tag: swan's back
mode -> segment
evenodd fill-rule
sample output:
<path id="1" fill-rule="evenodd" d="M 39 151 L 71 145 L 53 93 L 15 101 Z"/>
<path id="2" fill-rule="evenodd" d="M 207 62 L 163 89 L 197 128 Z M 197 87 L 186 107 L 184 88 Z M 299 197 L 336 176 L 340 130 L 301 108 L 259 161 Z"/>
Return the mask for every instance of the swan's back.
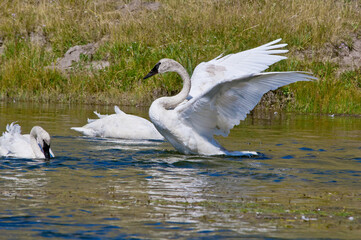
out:
<path id="1" fill-rule="evenodd" d="M 152 123 L 145 119 L 133 115 L 125 114 L 127 115 L 119 114 L 114 114 L 106 117 L 98 121 L 88 124 L 89 128 L 98 129 L 98 135 L 102 137 L 120 138 L 131 139 L 162 139 L 161 135 L 157 131 Z"/>
<path id="2" fill-rule="evenodd" d="M 11 157 L 26 158 L 34 158 L 36 157 L 31 147 L 30 142 L 30 136 L 29 134 L 23 135 L 21 135 L 21 126 L 15 123 L 11 123 L 10 125 L 8 124 L 6 128 L 6 132 L 3 133 L 2 137 L 0 137 L 0 155 L 3 156 Z"/>
<path id="3" fill-rule="evenodd" d="M 147 139 L 162 140 L 164 139 L 151 122 L 143 118 L 130 114 L 126 114 L 118 109 L 117 108 L 116 114 L 108 115 L 96 120 L 89 123 L 82 127 L 76 127 L 70 128 L 81 133 L 87 136 L 94 137 L 124 138 L 125 139 Z"/>

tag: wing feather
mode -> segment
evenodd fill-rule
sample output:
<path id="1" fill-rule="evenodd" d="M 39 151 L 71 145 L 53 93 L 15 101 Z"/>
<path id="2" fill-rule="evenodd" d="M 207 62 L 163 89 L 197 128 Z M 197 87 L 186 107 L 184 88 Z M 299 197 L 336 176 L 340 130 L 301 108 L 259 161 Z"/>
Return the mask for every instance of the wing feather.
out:
<path id="1" fill-rule="evenodd" d="M 242 120 L 244 120 L 249 112 L 256 106 L 266 92 L 273 90 L 288 84 L 300 81 L 309 81 L 317 78 L 302 72 L 271 72 L 265 73 L 250 74 L 244 77 L 230 81 L 221 82 L 214 86 L 208 91 L 197 97 L 192 99 L 185 104 L 176 108 L 184 122 L 192 127 L 201 134 L 207 137 L 211 137 L 217 135 L 227 136 L 230 130 Z"/>
<path id="2" fill-rule="evenodd" d="M 259 73 L 267 69 L 271 65 L 287 57 L 283 56 L 275 55 L 273 54 L 280 54 L 288 52 L 287 49 L 279 49 L 288 45 L 286 44 L 276 44 L 282 40 L 278 39 L 271 42 L 255 48 L 241 52 L 224 56 L 221 55 L 214 59 L 207 62 L 200 63 L 194 70 L 191 80 L 192 84 L 188 99 L 199 96 L 204 92 L 221 82 L 227 79 L 236 79 L 246 75 Z"/>

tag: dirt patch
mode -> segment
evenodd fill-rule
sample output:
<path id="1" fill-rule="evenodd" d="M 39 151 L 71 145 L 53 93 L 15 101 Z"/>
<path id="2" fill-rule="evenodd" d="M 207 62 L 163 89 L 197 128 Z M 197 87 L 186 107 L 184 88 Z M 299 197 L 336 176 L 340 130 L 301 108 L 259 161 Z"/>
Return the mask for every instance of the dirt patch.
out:
<path id="1" fill-rule="evenodd" d="M 350 41 L 340 41 L 337 43 L 326 43 L 322 49 L 316 50 L 308 49 L 300 51 L 297 51 L 293 54 L 298 58 L 302 59 L 306 58 L 309 59 L 313 59 L 324 62 L 329 61 L 338 64 L 339 68 L 338 73 L 341 73 L 345 71 L 355 70 L 361 68 L 361 38 L 355 34 L 355 35 L 351 36 Z"/>
<path id="2" fill-rule="evenodd" d="M 30 33 L 30 42 L 35 45 L 41 46 L 42 47 L 47 45 L 48 43 L 46 37 L 42 28 L 43 27 L 38 27 L 35 31 Z"/>
<path id="3" fill-rule="evenodd" d="M 118 10 L 120 10 L 126 12 L 133 12 L 142 10 L 146 9 L 147 10 L 156 11 L 160 9 L 161 5 L 161 3 L 157 2 L 146 2 L 139 0 L 134 0 L 130 2 L 130 3 L 119 6 Z"/>
<path id="4" fill-rule="evenodd" d="M 289 104 L 290 104 L 294 101 L 294 97 L 292 92 L 286 92 L 286 94 L 282 88 L 276 90 L 270 91 L 263 95 L 262 99 L 260 101 L 252 111 L 253 112 L 264 112 L 270 110 L 278 111 L 282 111 L 286 109 L 288 105 Z"/>
<path id="5" fill-rule="evenodd" d="M 339 60 L 339 63 L 342 68 L 353 70 L 358 69 L 361 67 L 361 39 L 359 39 L 355 37 L 354 39 L 353 37 L 353 41 L 351 46 L 347 45 L 347 43 L 343 42 L 341 42 L 338 46 L 338 51 L 335 51 L 338 56 Z"/>

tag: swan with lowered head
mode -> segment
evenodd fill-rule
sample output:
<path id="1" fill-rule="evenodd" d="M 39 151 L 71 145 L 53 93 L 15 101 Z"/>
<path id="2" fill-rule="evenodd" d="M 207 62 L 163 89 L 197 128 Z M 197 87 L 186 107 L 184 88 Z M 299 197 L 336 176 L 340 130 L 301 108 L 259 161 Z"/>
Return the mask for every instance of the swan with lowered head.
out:
<path id="1" fill-rule="evenodd" d="M 30 134 L 21 135 L 21 126 L 13 122 L 13 123 L 6 125 L 6 130 L 0 138 L 0 156 L 20 158 L 34 158 L 49 159 L 54 156 L 54 155 L 50 147 L 51 139 L 49 133 L 39 126 L 35 126 L 31 129 Z"/>
<path id="2" fill-rule="evenodd" d="M 158 73 L 175 72 L 180 75 L 183 81 L 183 88 L 177 95 L 170 97 L 162 97 L 155 100 L 151 105 L 149 112 L 150 119 L 158 130 L 173 146 L 177 151 L 186 154 L 248 156 L 258 154 L 252 151 L 228 151 L 217 142 L 213 136 L 218 135 L 227 136 L 233 127 L 246 118 L 247 114 L 256 106 L 266 92 L 294 82 L 315 80 L 316 78 L 301 72 L 261 72 L 273 64 L 287 57 L 276 55 L 288 51 L 282 48 L 287 44 L 277 44 L 281 38 L 256 48 L 222 57 L 222 55 L 210 61 L 201 63 L 195 68 L 191 79 L 184 67 L 176 61 L 169 59 L 161 59 L 144 78 L 148 78 Z"/>
<path id="3" fill-rule="evenodd" d="M 125 139 L 146 140 L 164 140 L 163 136 L 159 133 L 151 122 L 143 118 L 133 115 L 124 113 L 116 105 L 114 108 L 116 114 L 106 115 L 102 115 L 96 112 L 94 112 L 100 119 L 88 119 L 88 123 L 82 127 L 72 127 L 71 129 L 79 132 L 86 136 L 95 137 L 118 138 Z"/>

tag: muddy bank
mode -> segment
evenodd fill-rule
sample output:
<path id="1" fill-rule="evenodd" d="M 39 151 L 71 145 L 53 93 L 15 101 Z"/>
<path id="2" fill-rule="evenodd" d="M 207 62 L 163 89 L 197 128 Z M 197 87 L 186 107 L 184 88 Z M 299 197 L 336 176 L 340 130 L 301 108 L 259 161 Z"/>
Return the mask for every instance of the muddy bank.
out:
<path id="1" fill-rule="evenodd" d="M 325 43 L 323 47 L 317 50 L 311 49 L 307 49 L 299 51 L 295 51 L 295 58 L 300 60 L 307 59 L 319 61 L 324 62 L 329 62 L 337 64 L 339 67 L 337 73 L 339 74 L 346 71 L 353 71 L 361 68 L 361 36 L 357 34 L 351 34 L 348 41 L 346 40 L 341 40 L 335 43 L 329 42 Z"/>

